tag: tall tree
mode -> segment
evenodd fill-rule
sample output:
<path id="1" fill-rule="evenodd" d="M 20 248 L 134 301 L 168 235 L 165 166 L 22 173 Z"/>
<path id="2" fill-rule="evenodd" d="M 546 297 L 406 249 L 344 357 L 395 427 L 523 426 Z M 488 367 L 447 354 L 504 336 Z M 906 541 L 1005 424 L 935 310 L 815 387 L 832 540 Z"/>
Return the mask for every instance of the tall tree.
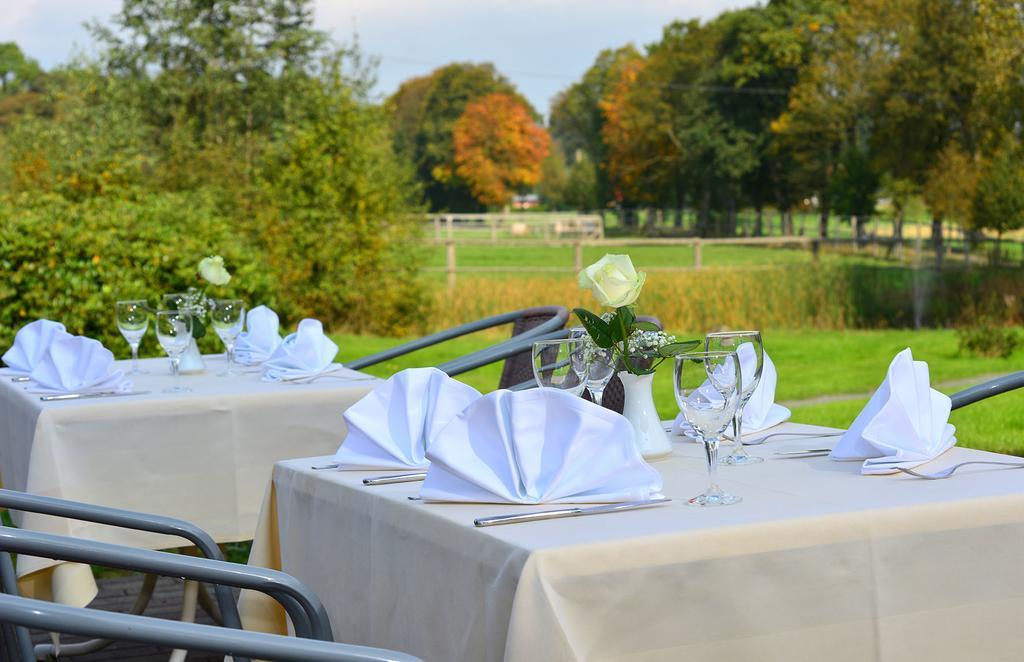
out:
<path id="1" fill-rule="evenodd" d="M 469 103 L 492 93 L 500 92 L 516 99 L 535 115 L 534 111 L 508 80 L 499 74 L 491 64 L 453 63 L 436 70 L 425 78 L 408 81 L 388 100 L 394 119 L 396 147 L 412 161 L 430 207 L 434 210 L 448 210 L 467 211 L 479 208 L 479 203 L 472 193 L 467 183 L 457 172 L 452 130 Z"/>

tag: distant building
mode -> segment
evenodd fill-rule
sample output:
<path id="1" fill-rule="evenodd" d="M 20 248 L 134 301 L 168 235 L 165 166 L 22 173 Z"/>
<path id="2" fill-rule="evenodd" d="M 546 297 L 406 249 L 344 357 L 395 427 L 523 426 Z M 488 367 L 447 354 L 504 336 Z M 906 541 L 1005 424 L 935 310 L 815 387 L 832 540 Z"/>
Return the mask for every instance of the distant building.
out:
<path id="1" fill-rule="evenodd" d="M 540 204 L 540 197 L 536 194 L 527 194 L 523 195 L 514 195 L 512 203 L 512 208 L 519 210 L 525 210 L 538 208 Z"/>

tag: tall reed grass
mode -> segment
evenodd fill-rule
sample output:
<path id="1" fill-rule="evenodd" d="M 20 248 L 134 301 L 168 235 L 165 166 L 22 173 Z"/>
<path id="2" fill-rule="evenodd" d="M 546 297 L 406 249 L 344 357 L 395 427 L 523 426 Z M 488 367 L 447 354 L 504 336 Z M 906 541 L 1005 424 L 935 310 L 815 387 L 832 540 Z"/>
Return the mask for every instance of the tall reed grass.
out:
<path id="1" fill-rule="evenodd" d="M 1024 290 L 1024 274 L 1019 270 L 937 270 L 865 265 L 812 264 L 753 268 L 650 273 L 638 306 L 638 313 L 657 316 L 669 330 L 700 332 L 720 326 L 730 327 L 826 329 L 943 326 L 958 323 L 971 302 L 996 294 L 1008 303 L 1010 322 L 1020 323 L 1020 305 L 1010 305 Z M 531 306 L 560 304 L 570 307 L 598 308 L 588 291 L 580 289 L 573 276 L 554 275 L 518 276 L 460 275 L 453 292 L 440 284 L 435 287 L 432 326 L 443 328 L 503 312 Z"/>

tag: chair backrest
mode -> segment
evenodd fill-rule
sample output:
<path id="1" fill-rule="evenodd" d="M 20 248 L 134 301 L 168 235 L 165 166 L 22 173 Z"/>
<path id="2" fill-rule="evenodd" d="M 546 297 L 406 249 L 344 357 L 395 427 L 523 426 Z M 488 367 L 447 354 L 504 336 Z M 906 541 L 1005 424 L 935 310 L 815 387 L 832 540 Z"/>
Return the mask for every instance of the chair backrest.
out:
<path id="1" fill-rule="evenodd" d="M 561 318 L 563 323 L 551 332 L 562 328 L 568 319 L 569 311 L 561 306 L 544 306 L 524 310 L 522 315 L 514 322 L 512 330 L 512 338 L 516 338 L 537 328 L 552 318 Z M 504 364 L 498 387 L 502 389 L 511 387 L 529 379 L 533 379 L 532 358 L 532 346 L 506 358 Z"/>
<path id="2" fill-rule="evenodd" d="M 1024 387 L 1024 371 L 1014 372 L 965 389 L 950 396 L 953 410 L 996 395 L 1019 388 Z"/>

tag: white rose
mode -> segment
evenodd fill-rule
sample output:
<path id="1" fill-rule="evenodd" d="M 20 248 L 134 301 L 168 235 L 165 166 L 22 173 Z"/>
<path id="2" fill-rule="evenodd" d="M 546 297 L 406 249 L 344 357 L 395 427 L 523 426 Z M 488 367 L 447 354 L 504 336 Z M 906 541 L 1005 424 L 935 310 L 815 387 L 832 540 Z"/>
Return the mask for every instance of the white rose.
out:
<path id="1" fill-rule="evenodd" d="M 198 268 L 198 272 L 201 277 L 212 285 L 225 285 L 230 281 L 231 276 L 224 266 L 224 259 L 220 256 L 212 256 L 201 259 Z"/>
<path id="2" fill-rule="evenodd" d="M 591 289 L 593 294 L 601 305 L 614 308 L 629 306 L 638 298 L 646 278 L 646 273 L 636 271 L 628 255 L 606 255 L 579 273 L 579 283 L 581 287 Z"/>

